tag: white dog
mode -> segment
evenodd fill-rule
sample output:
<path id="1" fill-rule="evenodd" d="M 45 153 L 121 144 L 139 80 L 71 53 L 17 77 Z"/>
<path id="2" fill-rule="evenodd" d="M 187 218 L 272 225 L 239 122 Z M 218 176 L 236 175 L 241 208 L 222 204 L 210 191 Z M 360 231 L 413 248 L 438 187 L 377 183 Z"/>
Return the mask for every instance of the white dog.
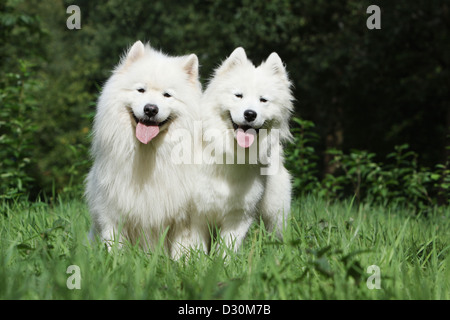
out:
<path id="1" fill-rule="evenodd" d="M 203 120 L 204 139 L 203 158 L 204 164 L 197 180 L 196 195 L 196 209 L 191 218 L 193 234 L 197 239 L 192 241 L 207 251 L 209 246 L 210 233 L 209 226 L 218 227 L 222 239 L 228 247 L 237 250 L 241 244 L 251 224 L 261 216 L 266 227 L 281 237 L 290 212 L 291 190 L 290 176 L 283 164 L 283 152 L 281 143 L 292 138 L 289 128 L 289 120 L 293 107 L 290 81 L 281 59 L 276 53 L 272 53 L 265 62 L 256 68 L 247 58 L 244 49 L 238 47 L 222 64 L 216 71 L 203 95 L 200 107 Z"/>
<path id="2" fill-rule="evenodd" d="M 189 245 L 189 219 L 188 212 L 191 206 L 192 188 L 188 183 L 195 180 L 195 167 L 172 163 L 171 156 L 172 149 L 179 143 L 170 137 L 175 131 L 192 132 L 193 121 L 198 117 L 194 114 L 201 95 L 201 88 L 198 78 L 198 57 L 193 54 L 181 57 L 170 57 L 138 41 L 129 50 L 104 86 L 98 102 L 93 128 L 92 154 L 94 162 L 87 178 L 85 195 L 93 218 L 92 235 L 98 234 L 108 245 L 115 239 L 121 242 L 126 239 L 133 243 L 138 243 L 149 249 L 154 248 L 166 232 L 164 246 L 174 258 L 180 255 L 181 247 Z"/>

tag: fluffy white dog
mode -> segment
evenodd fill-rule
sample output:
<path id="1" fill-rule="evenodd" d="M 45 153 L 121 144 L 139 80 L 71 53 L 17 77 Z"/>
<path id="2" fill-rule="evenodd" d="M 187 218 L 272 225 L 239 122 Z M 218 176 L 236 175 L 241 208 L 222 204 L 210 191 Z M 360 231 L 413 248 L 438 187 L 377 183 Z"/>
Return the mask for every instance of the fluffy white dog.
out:
<path id="1" fill-rule="evenodd" d="M 195 54 L 181 57 L 170 57 L 138 41 L 128 51 L 106 83 L 99 98 L 93 128 L 92 154 L 94 162 L 86 181 L 86 189 L 85 193 L 93 220 L 91 236 L 97 235 L 109 245 L 114 240 L 121 242 L 126 239 L 132 243 L 140 243 L 144 248 L 151 249 L 155 247 L 166 232 L 164 246 L 174 258 L 180 255 L 182 247 L 189 246 L 190 233 L 188 213 L 191 207 L 192 189 L 190 182 L 196 180 L 195 167 L 174 163 L 171 159 L 171 151 L 179 142 L 171 136 L 174 131 L 191 132 L 194 121 L 197 117 L 195 111 L 201 95 L 201 88 L 198 78 L 198 60 Z"/>
<path id="2" fill-rule="evenodd" d="M 290 212 L 291 190 L 290 175 L 283 165 L 283 156 L 282 143 L 292 138 L 289 128 L 289 119 L 293 109 L 291 87 L 286 70 L 279 56 L 274 52 L 257 68 L 248 60 L 244 49 L 238 47 L 217 69 L 202 97 L 200 107 L 203 120 L 204 141 L 202 170 L 197 180 L 195 201 L 196 208 L 191 217 L 193 235 L 197 237 L 193 242 L 208 251 L 210 236 L 210 226 L 217 227 L 220 231 L 220 237 L 228 247 L 237 250 L 240 246 L 251 224 L 261 216 L 266 227 L 281 237 Z"/>

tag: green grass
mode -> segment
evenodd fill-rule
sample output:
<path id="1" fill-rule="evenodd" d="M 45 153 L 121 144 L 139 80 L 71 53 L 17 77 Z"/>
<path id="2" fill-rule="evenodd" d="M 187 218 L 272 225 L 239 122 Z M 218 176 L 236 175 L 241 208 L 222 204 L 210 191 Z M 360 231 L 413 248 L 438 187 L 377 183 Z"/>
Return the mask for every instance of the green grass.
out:
<path id="1" fill-rule="evenodd" d="M 0 205 L 0 299 L 450 299 L 449 208 L 433 209 L 427 216 L 415 215 L 401 208 L 387 208 L 364 206 L 356 208 L 349 202 L 330 204 L 311 197 L 296 201 L 283 244 L 275 240 L 257 224 L 252 227 L 242 249 L 224 262 L 220 253 L 211 255 L 195 254 L 189 259 L 174 262 L 159 251 L 147 253 L 136 247 L 127 247 L 109 252 L 100 244 L 88 244 L 87 235 L 90 225 L 89 212 L 81 200 L 60 201 L 52 204 L 24 202 Z M 78 265 L 81 273 L 81 289 L 69 290 L 66 284 L 69 275 L 65 272 L 70 265 Z M 378 266 L 380 271 L 381 289 L 369 290 L 367 280 L 371 275 L 366 268 L 372 265 Z"/>

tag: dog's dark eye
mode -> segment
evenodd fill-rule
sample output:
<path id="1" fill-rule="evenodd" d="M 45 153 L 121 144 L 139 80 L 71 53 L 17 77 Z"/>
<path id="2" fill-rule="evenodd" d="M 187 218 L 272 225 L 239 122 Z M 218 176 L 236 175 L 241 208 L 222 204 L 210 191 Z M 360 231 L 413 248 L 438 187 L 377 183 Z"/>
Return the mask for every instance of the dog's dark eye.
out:
<path id="1" fill-rule="evenodd" d="M 168 98 L 172 97 L 172 95 L 166 92 L 164 92 L 163 95 L 164 97 Z"/>
<path id="2" fill-rule="evenodd" d="M 141 88 L 140 88 L 136 90 L 139 92 L 142 93 L 146 92 L 145 91 L 145 89 Z"/>
<path id="3" fill-rule="evenodd" d="M 260 98 L 260 102 L 265 103 L 268 101 L 268 100 L 262 97 Z"/>
<path id="4" fill-rule="evenodd" d="M 243 94 L 237 93 L 234 95 L 238 98 L 242 99 L 243 98 Z"/>

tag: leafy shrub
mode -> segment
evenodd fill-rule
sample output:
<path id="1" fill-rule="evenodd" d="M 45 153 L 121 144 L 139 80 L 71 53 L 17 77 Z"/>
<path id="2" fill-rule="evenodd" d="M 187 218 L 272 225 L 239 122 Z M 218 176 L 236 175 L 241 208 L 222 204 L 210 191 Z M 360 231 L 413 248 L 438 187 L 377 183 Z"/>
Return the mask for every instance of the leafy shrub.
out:
<path id="1" fill-rule="evenodd" d="M 383 194 L 383 181 L 380 166 L 372 161 L 376 154 L 365 151 L 353 150 L 350 154 L 346 155 L 342 151 L 333 149 L 327 152 L 333 156 L 331 163 L 336 167 L 337 171 L 334 175 L 328 173 L 322 181 L 320 195 L 328 197 L 332 196 L 337 197 L 352 193 L 359 204 L 362 195 L 366 195 L 370 185 L 373 189 L 372 193 L 376 194 L 380 193 Z"/>
<path id="2" fill-rule="evenodd" d="M 448 204 L 450 197 L 450 172 L 449 161 L 447 161 L 445 165 L 441 164 L 437 164 L 435 172 L 431 173 L 431 178 L 434 182 L 433 186 L 437 191 L 437 197 L 440 204 Z"/>
<path id="3" fill-rule="evenodd" d="M 366 151 L 354 150 L 347 154 L 340 150 L 333 149 L 325 151 L 332 156 L 331 164 L 336 168 L 332 174 L 328 172 L 321 180 L 317 167 L 318 156 L 311 144 L 317 140 L 317 136 L 310 131 L 314 128 L 314 123 L 297 118 L 293 118 L 297 126 L 292 131 L 295 138 L 293 146 L 287 148 L 286 164 L 293 176 L 293 187 L 296 195 L 303 195 L 307 193 L 313 193 L 324 199 L 339 199 L 354 197 L 358 205 L 362 200 L 383 205 L 396 204 L 421 210 L 433 205 L 447 204 L 450 197 L 450 177 L 449 160 L 444 164 L 437 164 L 434 170 L 418 165 L 418 154 L 410 150 L 408 144 L 397 146 L 386 157 L 385 163 L 375 161 L 377 154 Z"/>
<path id="4" fill-rule="evenodd" d="M 317 142 L 319 138 L 317 134 L 312 131 L 315 126 L 313 122 L 296 117 L 294 117 L 293 120 L 296 126 L 291 129 L 294 137 L 294 142 L 287 146 L 286 157 L 286 164 L 294 178 L 293 181 L 293 185 L 294 193 L 298 195 L 303 195 L 317 189 L 319 183 L 317 163 L 319 158 L 315 151 L 313 144 Z"/>
<path id="5" fill-rule="evenodd" d="M 6 199 L 10 199 L 17 196 L 25 195 L 29 192 L 33 185 L 32 169 L 35 162 L 32 155 L 33 137 L 37 130 L 37 125 L 32 121 L 30 116 L 36 107 L 37 101 L 33 94 L 39 87 L 39 83 L 31 78 L 30 66 L 27 62 L 19 60 L 19 73 L 7 73 L 4 80 L 0 84 L 0 160 L 0 198 Z"/>

